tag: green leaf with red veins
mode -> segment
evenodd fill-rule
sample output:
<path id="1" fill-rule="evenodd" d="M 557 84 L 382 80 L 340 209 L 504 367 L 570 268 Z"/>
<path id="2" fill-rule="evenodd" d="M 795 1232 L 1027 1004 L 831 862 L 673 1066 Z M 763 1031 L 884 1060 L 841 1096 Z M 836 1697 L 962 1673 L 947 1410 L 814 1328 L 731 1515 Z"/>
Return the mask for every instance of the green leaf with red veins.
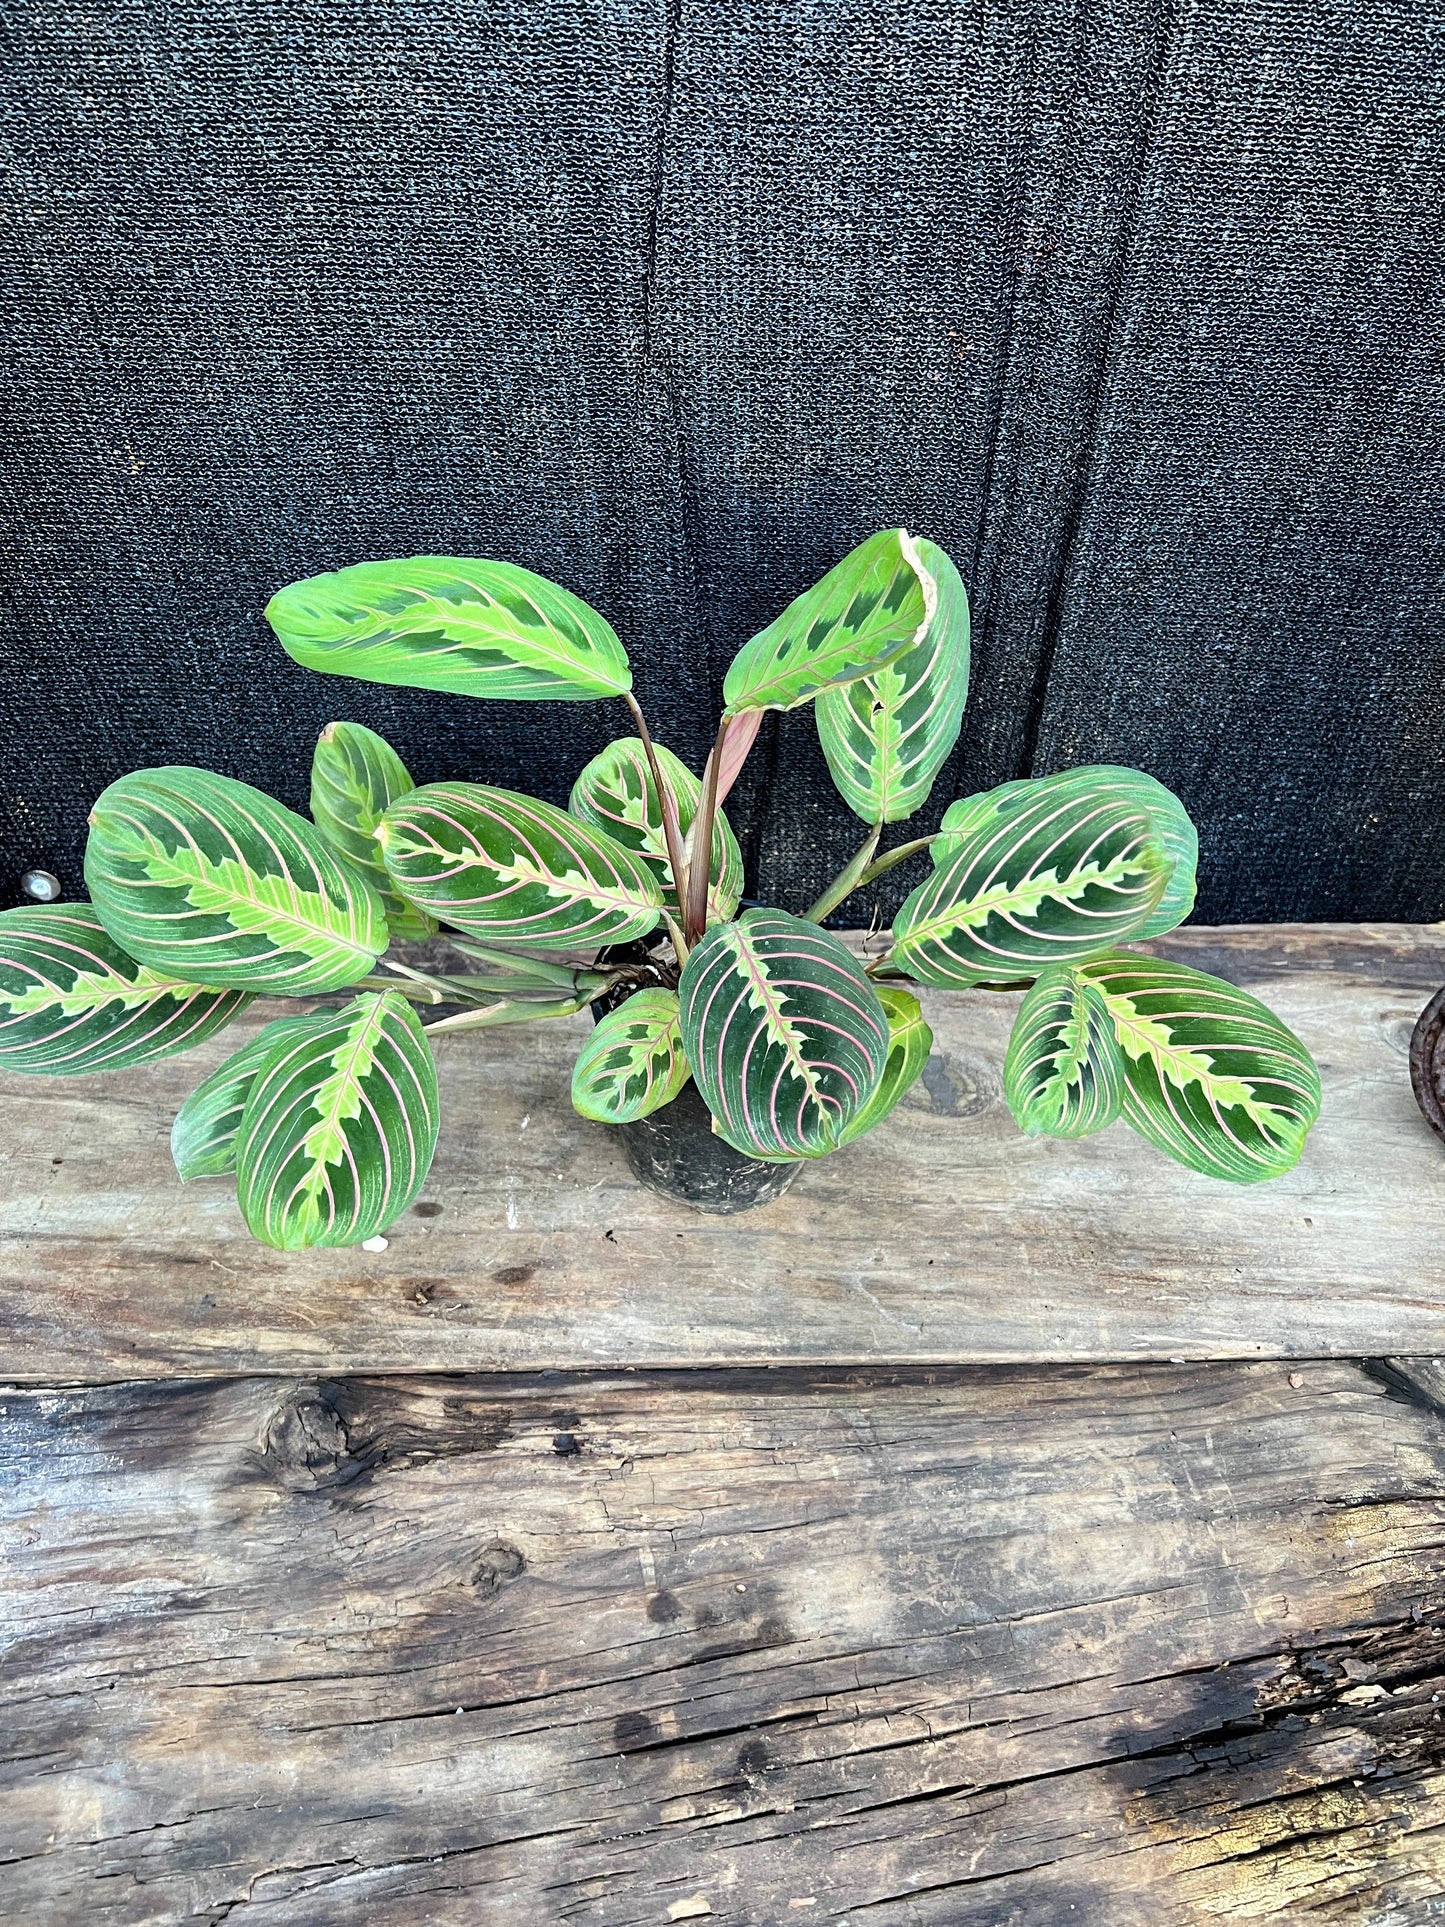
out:
<path id="1" fill-rule="evenodd" d="M 235 1143 L 238 1199 L 249 1228 L 261 1242 L 283 1250 L 357 1245 L 388 1228 L 412 1203 L 430 1168 L 438 1130 L 437 1079 L 430 1047 L 411 1007 L 398 994 L 361 995 L 339 1010 L 320 1010 L 294 1023 L 276 1040 L 253 1077 Z"/>
<path id="2" fill-rule="evenodd" d="M 399 756 L 383 738 L 361 724 L 338 721 L 324 727 L 313 754 L 310 801 L 312 820 L 335 851 L 367 878 L 382 899 L 391 936 L 400 939 L 422 939 L 436 932 L 436 923 L 401 897 L 386 874 L 374 831 L 387 806 L 417 787 Z"/>
<path id="3" fill-rule="evenodd" d="M 1015 1119 L 1024 1133 L 1075 1139 L 1105 1128 L 1120 1114 L 1126 1071 L 1103 994 L 1077 970 L 1063 968 L 1047 971 L 1027 993 L 1016 1016 L 1005 1060 L 1003 1091 Z"/>
<path id="4" fill-rule="evenodd" d="M 251 1000 L 243 990 L 200 986 L 139 963 L 110 938 L 93 906 L 83 902 L 18 908 L 0 913 L 0 1071 L 56 1076 L 123 1069 L 189 1049 L 228 1025 Z"/>
<path id="5" fill-rule="evenodd" d="M 814 924 L 779 911 L 752 910 L 739 921 L 713 926 L 690 952 L 679 986 L 685 1050 L 719 1134 L 735 1148 L 757 1158 L 779 1160 L 822 1157 L 838 1147 L 847 1128 L 879 1088 L 890 1052 L 889 1024 L 883 1005 L 856 958 L 838 939 Z"/>
<path id="6" fill-rule="evenodd" d="M 93 806 L 84 873 L 96 911 L 109 934 L 127 953 L 158 972 L 191 982 L 294 995 L 323 993 L 349 985 L 368 974 L 389 939 L 382 903 L 367 879 L 337 855 L 314 826 L 251 786 L 205 770 L 180 766 L 140 770 L 110 785 Z"/>
<path id="7" fill-rule="evenodd" d="M 666 892 L 671 886 L 661 805 L 640 738 L 623 738 L 611 744 L 582 769 L 569 800 L 569 812 L 580 821 L 605 831 L 613 840 L 643 858 Z M 712 844 L 708 919 L 717 921 L 734 915 L 741 895 L 743 876 L 742 856 L 732 829 L 720 811 L 715 818 Z M 670 786 L 676 804 L 681 835 L 686 838 L 696 816 L 701 796 L 701 783 L 671 751 L 656 743 L 654 749 L 664 782 Z"/>
<path id="8" fill-rule="evenodd" d="M 1079 966 L 1077 974 L 1102 998 L 1126 1069 L 1121 1109 L 1124 1121 L 1154 1146 L 1195 1171 L 1230 1182 L 1253 1183 L 1280 1176 L 1296 1165 L 1322 1101 L 1319 1072 L 1306 1046 L 1271 1010 L 1248 992 L 1180 963 L 1124 952 Z"/>
<path id="9" fill-rule="evenodd" d="M 941 986 L 964 986 L 1037 976 L 1049 967 L 1093 956 L 1140 932 L 1156 911 L 1175 867 L 1153 823 L 1129 790 L 1110 783 L 1079 784 L 1064 776 L 1003 785 L 950 808 L 934 848 L 935 872 L 907 898 L 895 922 L 893 961 L 920 981 Z"/>
<path id="10" fill-rule="evenodd" d="M 511 791 L 468 783 L 441 783 L 414 790 L 385 812 L 377 831 L 388 875 L 407 898 L 441 921 L 493 944 L 568 949 L 620 943 L 648 934 L 660 920 L 663 898 L 658 879 L 645 859 L 604 832 L 545 802 Z"/>
<path id="11" fill-rule="evenodd" d="M 876 988 L 889 1025 L 889 1051 L 884 1073 L 878 1088 L 841 1134 L 840 1143 L 849 1143 L 868 1132 L 887 1118 L 921 1076 L 931 1052 L 934 1035 L 924 1018 L 918 999 L 906 990 L 882 984 Z"/>
<path id="12" fill-rule="evenodd" d="M 603 616 L 565 588 L 514 564 L 481 559 L 423 556 L 358 564 L 291 584 L 272 597 L 265 614 L 289 655 L 309 669 L 380 683 L 503 700 L 590 700 L 624 694 L 631 688 L 631 672 L 620 640 Z"/>
<path id="13" fill-rule="evenodd" d="M 819 693 L 815 711 L 818 735 L 836 787 L 854 813 L 869 825 L 900 820 L 913 814 L 926 800 L 939 771 L 958 738 L 967 693 L 970 662 L 970 631 L 967 595 L 955 565 L 936 544 L 920 539 L 915 546 L 920 561 L 933 579 L 936 592 L 933 616 L 922 636 L 878 671 Z"/>
<path id="14" fill-rule="evenodd" d="M 688 1081 L 689 1068 L 682 1044 L 678 995 L 667 988 L 655 987 L 642 990 L 602 1017 L 577 1058 L 572 1081 L 572 1103 L 581 1115 L 610 1125 L 638 1120 L 670 1102 Z"/>
<path id="15" fill-rule="evenodd" d="M 871 673 L 915 645 L 926 635 L 934 615 L 937 587 L 920 560 L 914 541 L 904 529 L 880 531 L 856 548 L 739 651 L 723 683 L 727 716 L 770 708 L 789 710 L 813 698 L 823 690 Z"/>

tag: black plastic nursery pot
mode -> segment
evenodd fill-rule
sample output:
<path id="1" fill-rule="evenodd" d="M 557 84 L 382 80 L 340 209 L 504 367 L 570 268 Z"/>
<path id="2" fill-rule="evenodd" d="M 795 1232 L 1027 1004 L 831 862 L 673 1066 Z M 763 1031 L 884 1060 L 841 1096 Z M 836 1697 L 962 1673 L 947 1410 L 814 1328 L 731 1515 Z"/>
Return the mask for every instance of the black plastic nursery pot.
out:
<path id="1" fill-rule="evenodd" d="M 757 1208 L 781 1197 L 794 1181 L 804 1161 L 777 1163 L 754 1159 L 736 1150 L 713 1131 L 711 1114 L 695 1084 L 690 1081 L 672 1102 L 644 1118 L 625 1124 L 606 1126 L 620 1135 L 630 1169 L 640 1182 L 661 1194 L 709 1214 L 730 1215 Z M 599 962 L 645 963 L 649 952 L 643 943 L 606 949 Z M 625 1002 L 627 993 L 614 992 L 591 1005 L 594 1021 Z"/>
<path id="2" fill-rule="evenodd" d="M 1430 1127 L 1441 1140 L 1445 1142 L 1445 988 L 1441 988 L 1423 1009 L 1412 1033 L 1409 1058 L 1412 1087 L 1420 1109 Z"/>
<path id="3" fill-rule="evenodd" d="M 791 1186 L 803 1162 L 778 1163 L 756 1160 L 734 1149 L 713 1131 L 711 1115 L 695 1084 L 689 1082 L 672 1102 L 644 1118 L 613 1127 L 621 1136 L 630 1168 L 639 1181 L 658 1192 L 709 1214 L 733 1214 L 753 1209 L 778 1199 Z"/>

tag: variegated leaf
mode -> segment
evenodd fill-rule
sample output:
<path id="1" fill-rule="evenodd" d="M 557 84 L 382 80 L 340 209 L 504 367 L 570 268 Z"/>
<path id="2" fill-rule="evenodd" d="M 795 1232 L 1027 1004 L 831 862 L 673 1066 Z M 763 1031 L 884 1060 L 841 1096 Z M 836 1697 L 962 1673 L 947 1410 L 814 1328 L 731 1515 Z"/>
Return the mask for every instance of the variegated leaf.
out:
<path id="1" fill-rule="evenodd" d="M 265 1027 L 196 1088 L 184 1102 L 172 1125 L 171 1150 L 176 1169 L 183 1180 L 232 1172 L 236 1167 L 235 1142 L 253 1080 L 275 1045 L 293 1033 L 307 1030 L 312 1020 L 306 1014 L 280 1018 Z"/>
<path id="2" fill-rule="evenodd" d="M 605 831 L 618 843 L 642 857 L 665 891 L 671 884 L 661 806 L 641 738 L 624 738 L 613 743 L 585 766 L 572 789 L 569 812 L 580 821 Z M 742 858 L 734 833 L 720 810 L 715 817 L 710 868 L 709 921 L 726 918 L 734 914 L 742 891 Z M 671 789 L 683 838 L 688 836 L 701 798 L 701 783 L 674 754 L 658 743 L 653 746 L 664 781 Z"/>
<path id="3" fill-rule="evenodd" d="M 687 1082 L 690 1072 L 682 1044 L 678 994 L 658 986 L 640 991 L 601 1018 L 579 1055 L 572 1077 L 572 1103 L 581 1115 L 610 1125 L 640 1119 L 670 1102 Z"/>
<path id="4" fill-rule="evenodd" d="M 1102 992 L 1079 972 L 1066 967 L 1047 971 L 1027 993 L 1017 1013 L 1005 1059 L 1004 1094 L 1015 1119 L 1025 1134 L 1075 1139 L 1103 1129 L 1120 1114 L 1125 1077 L 1124 1062 Z"/>
<path id="5" fill-rule="evenodd" d="M 757 1158 L 780 1160 L 821 1157 L 837 1148 L 847 1127 L 880 1086 L 889 1052 L 889 1027 L 884 1008 L 859 963 L 840 941 L 817 926 L 780 911 L 753 910 L 737 922 L 714 925 L 690 952 L 679 986 L 685 1052 L 720 1133 L 734 1148 Z"/>
<path id="6" fill-rule="evenodd" d="M 333 849 L 360 871 L 380 896 L 392 938 L 421 939 L 435 933 L 437 924 L 420 910 L 406 902 L 387 876 L 375 836 L 377 822 L 390 804 L 416 787 L 397 752 L 379 735 L 357 722 L 331 722 L 322 730 L 312 760 L 310 807 L 314 822 Z"/>
<path id="7" fill-rule="evenodd" d="M 1135 792 L 1147 811 L 1152 826 L 1173 866 L 1166 888 L 1155 911 L 1137 934 L 1140 941 L 1164 934 L 1183 923 L 1193 911 L 1196 897 L 1196 878 L 1199 846 L 1197 830 L 1179 798 L 1155 778 L 1136 770 L 1099 766 L 1099 773 L 1115 778 L 1131 777 Z"/>
<path id="8" fill-rule="evenodd" d="M 54 904 L 0 912 L 0 1069 L 39 1075 L 68 1075 L 121 1069 L 186 1050 L 225 1027 L 251 1000 L 245 991 L 199 986 L 153 970 L 133 959 L 110 937 L 90 903 Z"/>
<path id="9" fill-rule="evenodd" d="M 646 934 L 658 924 L 663 895 L 648 862 L 603 832 L 542 801 L 502 789 L 463 783 L 442 783 L 415 790 L 388 809 L 377 830 L 387 870 L 406 896 L 442 921 L 485 937 L 487 942 L 562 949 L 623 942 Z"/>
<path id="10" fill-rule="evenodd" d="M 1092 956 L 1139 931 L 1158 908 L 1173 866 L 1159 836 L 1136 800 L 1108 785 L 1077 785 L 1067 775 L 1013 783 L 951 805 L 934 851 L 937 868 L 906 900 L 894 925 L 894 961 L 920 981 L 949 987 L 1036 976 L 1049 966 Z"/>
<path id="11" fill-rule="evenodd" d="M 901 654 L 925 637 L 933 617 L 936 594 L 933 578 L 923 567 L 907 530 L 882 530 L 855 549 L 739 651 L 724 679 L 726 714 L 771 708 L 789 710 L 809 700 L 822 690 L 864 676 Z"/>
<path id="12" fill-rule="evenodd" d="M 1173 867 L 1162 898 L 1150 918 L 1134 935 L 1139 941 L 1166 933 L 1184 922 L 1195 903 L 1198 850 L 1198 832 L 1179 799 L 1153 776 L 1127 766 L 1080 766 L 1043 779 L 1021 779 L 986 793 L 1005 809 L 1012 798 L 1026 799 L 1039 780 L 1048 781 L 1056 798 L 1076 797 L 1086 799 L 1108 794 L 1125 801 L 1146 816 Z M 939 832 L 930 849 L 935 869 L 948 862 L 957 847 L 950 832 L 969 822 L 977 797 L 954 802 L 944 814 Z"/>
<path id="13" fill-rule="evenodd" d="M 933 1037 L 916 996 L 896 986 L 878 985 L 877 992 L 889 1025 L 889 1050 L 882 1079 L 872 1097 L 858 1111 L 840 1135 L 840 1145 L 854 1141 L 883 1121 L 896 1107 L 924 1071 L 932 1049 Z"/>
<path id="14" fill-rule="evenodd" d="M 368 973 L 389 936 L 380 900 L 367 881 L 337 856 L 314 827 L 257 789 L 207 771 L 182 766 L 138 771 L 109 786 L 93 807 L 84 873 L 98 914 L 116 943 L 156 970 L 192 982 L 293 994 L 326 992 L 349 985 Z"/>
<path id="15" fill-rule="evenodd" d="M 631 673 L 620 640 L 603 617 L 575 595 L 543 577 L 509 563 L 479 559 L 425 556 L 356 565 L 291 584 L 272 597 L 265 614 L 288 653 L 305 667 L 380 683 L 507 700 L 586 700 L 623 694 L 631 689 Z"/>
<path id="16" fill-rule="evenodd" d="M 316 1011 L 276 1040 L 254 1075 L 235 1143 L 239 1202 L 250 1231 L 262 1242 L 283 1250 L 355 1245 L 379 1233 L 406 1210 L 424 1182 L 434 1153 L 438 1124 L 437 1080 L 430 1047 L 413 1011 L 401 996 L 361 994 L 341 1009 Z"/>
<path id="17" fill-rule="evenodd" d="M 897 821 L 912 815 L 924 802 L 959 733 L 967 692 L 970 661 L 969 611 L 966 590 L 954 564 L 936 544 L 920 539 L 915 544 L 919 560 L 935 583 L 936 601 L 932 619 L 918 641 L 871 674 L 821 692 L 816 701 L 816 722 L 821 744 L 837 789 L 854 813 L 868 824 Z"/>
<path id="18" fill-rule="evenodd" d="M 1243 990 L 1181 964 L 1123 952 L 1081 965 L 1077 973 L 1101 995 L 1126 1065 L 1121 1116 L 1155 1147 L 1198 1172 L 1229 1181 L 1249 1184 L 1282 1175 L 1296 1164 L 1321 1102 L 1319 1074 L 1307 1048 L 1264 1004 Z"/>

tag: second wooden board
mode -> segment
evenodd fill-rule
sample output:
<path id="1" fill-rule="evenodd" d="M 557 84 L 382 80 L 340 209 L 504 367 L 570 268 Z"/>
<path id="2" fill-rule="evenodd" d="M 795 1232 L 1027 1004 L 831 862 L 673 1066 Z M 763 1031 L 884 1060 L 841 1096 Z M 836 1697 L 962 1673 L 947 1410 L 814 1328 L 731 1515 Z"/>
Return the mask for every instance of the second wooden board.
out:
<path id="1" fill-rule="evenodd" d="M 1352 1363 L 1175 1368 L 709 1373 L 152 1384 L 6 1394 L 0 1416 L 4 1730 L 0 1918 L 12 1927 L 649 1927 L 693 1919 L 725 1927 L 1217 1927 L 1255 1921 L 1419 1927 L 1438 1919 L 1445 1840 L 1445 1433 L 1425 1394 L 1388 1366 L 1406 1404 Z"/>

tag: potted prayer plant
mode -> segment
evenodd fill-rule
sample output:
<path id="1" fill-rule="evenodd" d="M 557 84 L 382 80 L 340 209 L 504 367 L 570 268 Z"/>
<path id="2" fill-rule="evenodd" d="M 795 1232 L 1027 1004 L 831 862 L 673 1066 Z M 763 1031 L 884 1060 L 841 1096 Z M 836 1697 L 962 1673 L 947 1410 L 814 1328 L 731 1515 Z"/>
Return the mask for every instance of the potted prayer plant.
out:
<path id="1" fill-rule="evenodd" d="M 919 809 L 959 732 L 970 666 L 967 598 L 957 570 L 937 545 L 894 528 L 866 540 L 741 649 L 725 677 L 722 721 L 701 778 L 650 737 L 620 640 L 602 616 L 563 588 L 508 563 L 428 557 L 353 566 L 281 589 L 266 612 L 286 651 L 306 667 L 368 681 L 509 700 L 622 700 L 635 727 L 581 770 L 567 809 L 479 782 L 415 784 L 392 749 L 360 724 L 331 723 L 314 752 L 310 823 L 243 782 L 187 766 L 142 770 L 113 783 L 94 804 L 84 870 L 90 898 L 0 914 L 0 1067 L 49 1075 L 122 1068 L 188 1048 L 227 1025 L 257 993 L 307 1000 L 264 1028 L 197 1088 L 176 1118 L 172 1149 L 182 1178 L 235 1173 L 240 1208 L 254 1236 L 280 1249 L 360 1244 L 395 1221 L 425 1181 L 438 1133 L 437 1078 L 428 1036 L 593 1010 L 598 1019 L 576 1062 L 572 1099 L 581 1115 L 623 1128 L 638 1175 L 709 1210 L 734 1210 L 778 1194 L 804 1161 L 834 1153 L 883 1121 L 923 1070 L 932 1038 L 910 984 L 1026 990 L 1003 1067 L 1006 1099 L 1025 1132 L 1077 1138 L 1121 1119 L 1161 1151 L 1212 1177 L 1248 1184 L 1293 1166 L 1319 1107 L 1319 1077 L 1305 1046 L 1257 999 L 1219 980 L 1128 946 L 1178 926 L 1193 906 L 1197 836 L 1180 802 L 1153 778 L 1124 767 L 1089 767 L 1007 784 L 951 803 L 936 834 L 878 853 L 883 829 Z M 811 704 L 835 784 L 868 831 L 854 859 L 805 911 L 742 906 L 742 858 L 722 807 L 766 712 Z M 887 952 L 868 964 L 822 923 L 851 893 L 925 848 L 933 866 L 895 919 Z M 421 971 L 387 946 L 442 930 L 462 966 Z M 418 1010 L 454 1007 L 427 1027 Z"/>

